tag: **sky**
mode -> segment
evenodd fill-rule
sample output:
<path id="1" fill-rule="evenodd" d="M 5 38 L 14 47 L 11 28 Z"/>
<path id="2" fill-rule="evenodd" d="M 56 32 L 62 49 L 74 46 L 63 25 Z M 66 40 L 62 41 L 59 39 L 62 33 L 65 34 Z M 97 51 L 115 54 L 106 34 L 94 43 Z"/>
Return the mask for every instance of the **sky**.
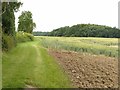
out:
<path id="1" fill-rule="evenodd" d="M 114 27 L 118 27 L 118 4 L 119 0 L 32 0 L 34 1 L 26 0 L 21 0 L 22 3 L 23 1 L 23 6 L 21 7 L 19 12 L 15 13 L 16 21 L 16 28 L 18 24 L 18 18 L 21 14 L 22 11 L 31 11 L 33 15 L 33 19 L 36 24 L 37 28 L 33 30 L 35 31 L 51 31 L 54 29 L 55 29 L 66 26 L 70 26 L 78 24 L 89 24 L 87 23 L 93 24 L 104 25 Z"/>

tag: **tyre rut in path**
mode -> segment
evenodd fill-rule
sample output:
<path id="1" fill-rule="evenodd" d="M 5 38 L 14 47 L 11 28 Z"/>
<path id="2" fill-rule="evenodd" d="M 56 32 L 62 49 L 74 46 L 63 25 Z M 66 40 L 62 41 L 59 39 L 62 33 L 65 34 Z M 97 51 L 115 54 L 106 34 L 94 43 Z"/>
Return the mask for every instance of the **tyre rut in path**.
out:
<path id="1" fill-rule="evenodd" d="M 118 63 L 117 59 L 103 56 L 99 56 L 87 54 L 82 54 L 74 52 L 60 51 L 49 50 L 50 55 L 51 55 L 55 57 L 57 61 L 64 70 L 68 75 L 71 80 L 72 83 L 74 87 L 87 88 L 117 88 L 118 86 Z"/>
<path id="2" fill-rule="evenodd" d="M 27 80 L 26 81 L 28 82 L 24 83 L 27 85 L 24 85 L 28 88 L 34 88 L 36 90 L 40 88 L 62 88 L 71 87 L 71 85 L 70 81 L 69 81 L 67 76 L 63 72 L 52 56 L 48 53 L 46 48 L 41 47 L 38 43 L 34 43 L 36 44 L 32 44 L 32 48 L 34 48 L 34 61 L 32 66 L 33 66 L 32 72 L 29 79 L 29 76 Z"/>
<path id="3" fill-rule="evenodd" d="M 36 63 L 41 63 L 42 59 L 40 59 L 41 55 L 40 54 L 39 47 L 36 45 L 32 45 L 32 46 L 36 52 L 36 58 L 35 59 Z M 29 89 L 33 90 L 31 89 L 38 90 L 37 87 L 34 86 L 29 84 L 24 85 L 27 87 L 23 90 L 31 90 Z M 34 72 L 35 72 L 39 69 L 38 68 L 37 66 L 34 70 Z M 35 74 L 36 73 L 34 73 L 34 74 Z"/>

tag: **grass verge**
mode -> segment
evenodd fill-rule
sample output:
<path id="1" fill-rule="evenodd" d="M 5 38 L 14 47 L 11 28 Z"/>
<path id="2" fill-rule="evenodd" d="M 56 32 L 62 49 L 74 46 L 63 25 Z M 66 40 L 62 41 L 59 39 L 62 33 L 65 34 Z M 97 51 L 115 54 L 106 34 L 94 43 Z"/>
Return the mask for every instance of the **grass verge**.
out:
<path id="1" fill-rule="evenodd" d="M 67 88 L 71 87 L 70 82 L 68 79 L 68 78 L 61 69 L 55 61 L 53 57 L 52 57 L 48 54 L 46 49 L 42 48 L 38 42 L 36 41 L 32 42 L 23 43 L 19 44 L 19 45 L 10 51 L 6 53 L 3 53 L 3 58 L 2 62 L 3 66 L 3 76 L 2 78 L 3 88 L 23 88 L 28 86 L 40 88 Z"/>

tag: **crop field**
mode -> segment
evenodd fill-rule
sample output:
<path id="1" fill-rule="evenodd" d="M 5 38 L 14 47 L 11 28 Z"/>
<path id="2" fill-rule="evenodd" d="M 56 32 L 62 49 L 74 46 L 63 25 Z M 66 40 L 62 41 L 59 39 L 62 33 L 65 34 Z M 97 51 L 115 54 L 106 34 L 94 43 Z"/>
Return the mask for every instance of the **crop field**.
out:
<path id="1" fill-rule="evenodd" d="M 59 49 L 60 50 L 62 49 L 70 51 L 81 52 L 94 54 L 99 55 L 103 55 L 112 57 L 116 57 L 117 59 L 118 55 L 118 39 L 116 38 L 94 38 L 90 37 L 86 38 L 82 37 L 38 37 L 41 41 L 42 45 L 47 48 Z"/>

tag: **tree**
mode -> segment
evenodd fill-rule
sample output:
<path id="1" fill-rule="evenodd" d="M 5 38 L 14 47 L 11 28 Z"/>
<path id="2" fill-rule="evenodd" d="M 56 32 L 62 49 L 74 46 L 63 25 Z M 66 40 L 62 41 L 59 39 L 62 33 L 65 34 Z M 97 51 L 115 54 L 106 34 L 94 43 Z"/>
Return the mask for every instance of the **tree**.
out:
<path id="1" fill-rule="evenodd" d="M 19 2 L 15 1 L 17 2 L 2 2 L 2 29 L 3 33 L 7 34 L 8 35 L 14 36 L 15 34 L 15 17 L 14 12 L 16 12 L 20 9 L 19 8 L 22 4 L 23 3 Z"/>
<path id="2" fill-rule="evenodd" d="M 120 29 L 118 29 L 114 27 L 114 28 L 106 26 L 101 25 L 89 24 L 76 24 L 78 25 L 74 25 L 70 27 L 62 27 L 54 30 L 49 33 L 50 36 L 65 36 L 72 37 L 70 36 L 75 37 L 99 37 L 114 38 L 112 37 L 116 38 L 120 38 Z"/>
<path id="3" fill-rule="evenodd" d="M 19 23 L 18 27 L 18 31 L 23 31 L 28 33 L 32 33 L 33 29 L 37 26 L 36 25 L 33 21 L 32 17 L 32 13 L 29 11 L 23 11 L 21 15 L 19 17 L 19 22 L 17 23 Z"/>

